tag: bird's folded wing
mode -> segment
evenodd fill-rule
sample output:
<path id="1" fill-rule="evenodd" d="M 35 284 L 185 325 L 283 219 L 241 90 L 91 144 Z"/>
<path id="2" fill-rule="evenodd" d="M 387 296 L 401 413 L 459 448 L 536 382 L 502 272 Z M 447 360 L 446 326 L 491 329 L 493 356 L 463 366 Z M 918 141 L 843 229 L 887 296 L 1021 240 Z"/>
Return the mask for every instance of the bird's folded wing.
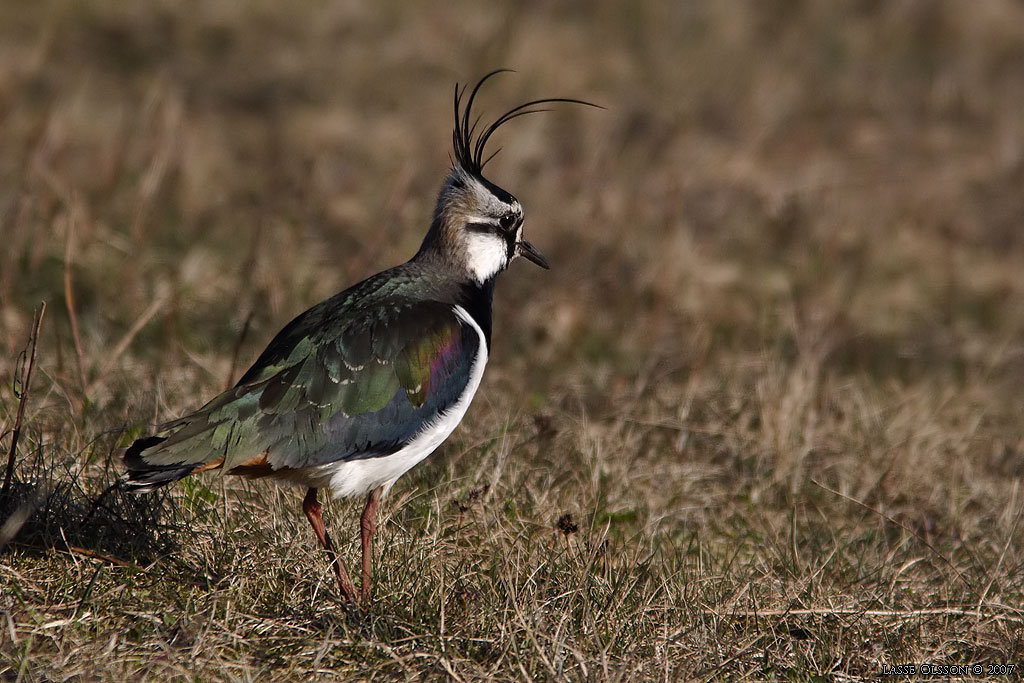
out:
<path id="1" fill-rule="evenodd" d="M 458 317 L 450 305 L 434 302 L 407 302 L 335 322 L 316 308 L 307 313 L 319 319 L 310 321 L 299 318 L 282 331 L 235 388 L 221 394 L 197 412 L 163 426 L 160 435 L 165 440 L 142 456 L 148 464 L 217 463 L 227 471 L 257 464 L 275 470 L 387 455 L 400 449 L 462 397 L 480 353 L 480 338 L 473 326 Z"/>

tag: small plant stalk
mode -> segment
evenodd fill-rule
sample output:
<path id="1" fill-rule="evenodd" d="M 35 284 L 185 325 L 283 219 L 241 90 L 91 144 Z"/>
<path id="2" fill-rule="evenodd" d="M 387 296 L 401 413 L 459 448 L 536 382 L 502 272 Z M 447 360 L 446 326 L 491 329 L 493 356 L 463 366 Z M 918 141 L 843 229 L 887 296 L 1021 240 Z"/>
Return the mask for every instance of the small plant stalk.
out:
<path id="1" fill-rule="evenodd" d="M 42 302 L 34 317 L 32 330 L 28 341 L 22 353 L 23 359 L 23 373 L 20 379 L 21 390 L 18 397 L 19 401 L 18 408 L 7 459 L 7 464 L 3 482 L 0 492 L 0 500 L 6 499 L 13 476 L 18 444 L 23 424 L 25 411 L 29 397 L 31 380 L 37 355 L 37 348 L 39 332 L 45 312 L 46 304 Z"/>

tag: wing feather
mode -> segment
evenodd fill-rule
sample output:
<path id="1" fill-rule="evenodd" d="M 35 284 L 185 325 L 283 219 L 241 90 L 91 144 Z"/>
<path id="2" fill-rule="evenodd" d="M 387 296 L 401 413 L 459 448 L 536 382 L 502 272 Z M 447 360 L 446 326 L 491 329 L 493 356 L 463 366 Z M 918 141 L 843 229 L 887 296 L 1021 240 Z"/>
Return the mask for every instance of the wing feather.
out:
<path id="1" fill-rule="evenodd" d="M 272 469 L 297 468 L 343 460 L 381 456 L 396 452 L 461 397 L 481 350 L 478 332 L 456 315 L 450 305 L 437 302 L 406 302 L 349 317 L 344 325 L 315 308 L 286 326 L 235 388 L 221 394 L 193 414 L 167 424 L 137 455 L 145 465 L 169 468 L 183 466 L 200 467 L 221 459 L 225 472 L 239 466 L 241 472 L 259 457 Z"/>

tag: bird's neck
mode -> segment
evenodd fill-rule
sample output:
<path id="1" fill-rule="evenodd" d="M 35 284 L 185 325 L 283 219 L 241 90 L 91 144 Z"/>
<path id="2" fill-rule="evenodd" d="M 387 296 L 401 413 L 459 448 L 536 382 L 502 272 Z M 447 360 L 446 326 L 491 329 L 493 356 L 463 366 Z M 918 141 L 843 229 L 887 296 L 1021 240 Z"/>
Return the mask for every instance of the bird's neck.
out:
<path id="1" fill-rule="evenodd" d="M 444 215 L 437 214 L 419 250 L 410 262 L 428 269 L 454 285 L 455 292 L 454 299 L 480 326 L 484 333 L 489 350 L 491 340 L 493 295 L 497 272 L 482 282 L 473 277 L 467 269 L 463 260 L 454 255 L 461 245 L 456 244 L 451 230 L 444 225 Z"/>
<path id="2" fill-rule="evenodd" d="M 492 308 L 495 279 L 491 278 L 483 283 L 479 283 L 473 280 L 468 280 L 462 283 L 459 288 L 458 303 L 473 319 L 480 327 L 484 334 L 489 352 L 491 344 L 492 320 Z"/>

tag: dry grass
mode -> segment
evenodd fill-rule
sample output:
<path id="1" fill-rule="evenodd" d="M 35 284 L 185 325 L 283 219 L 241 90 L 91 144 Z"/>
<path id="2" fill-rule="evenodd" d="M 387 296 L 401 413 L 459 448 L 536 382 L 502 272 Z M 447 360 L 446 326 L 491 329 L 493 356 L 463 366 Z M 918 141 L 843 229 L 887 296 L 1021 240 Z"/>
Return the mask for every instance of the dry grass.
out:
<path id="1" fill-rule="evenodd" d="M 1024 646 L 1024 402 L 1024 231 L 1024 6 L 1017 2 L 681 3 L 493 6 L 464 2 L 433 6 L 254 3 L 139 4 L 97 1 L 0 5 L 0 312 L 0 452 L 7 452 L 19 402 L 11 390 L 38 302 L 48 302 L 13 490 L 0 513 L 28 518 L 0 557 L 0 672 L 6 680 L 339 678 L 572 679 L 860 679 L 902 662 L 1019 664 Z M 516 264 L 498 287 L 493 362 L 468 420 L 441 451 L 403 479 L 385 505 L 376 602 L 364 612 L 347 613 L 301 514 L 297 492 L 203 475 L 156 497 L 129 498 L 107 488 L 117 474 L 111 451 L 148 424 L 178 415 L 228 384 L 286 320 L 317 300 L 415 251 L 446 165 L 451 85 L 497 66 L 518 68 L 485 94 L 490 111 L 531 96 L 577 96 L 607 105 L 607 112 L 569 110 L 509 127 L 491 174 L 524 201 L 530 237 L 556 264 L 549 274 Z M 331 503 L 327 520 L 354 559 L 356 503 Z"/>

